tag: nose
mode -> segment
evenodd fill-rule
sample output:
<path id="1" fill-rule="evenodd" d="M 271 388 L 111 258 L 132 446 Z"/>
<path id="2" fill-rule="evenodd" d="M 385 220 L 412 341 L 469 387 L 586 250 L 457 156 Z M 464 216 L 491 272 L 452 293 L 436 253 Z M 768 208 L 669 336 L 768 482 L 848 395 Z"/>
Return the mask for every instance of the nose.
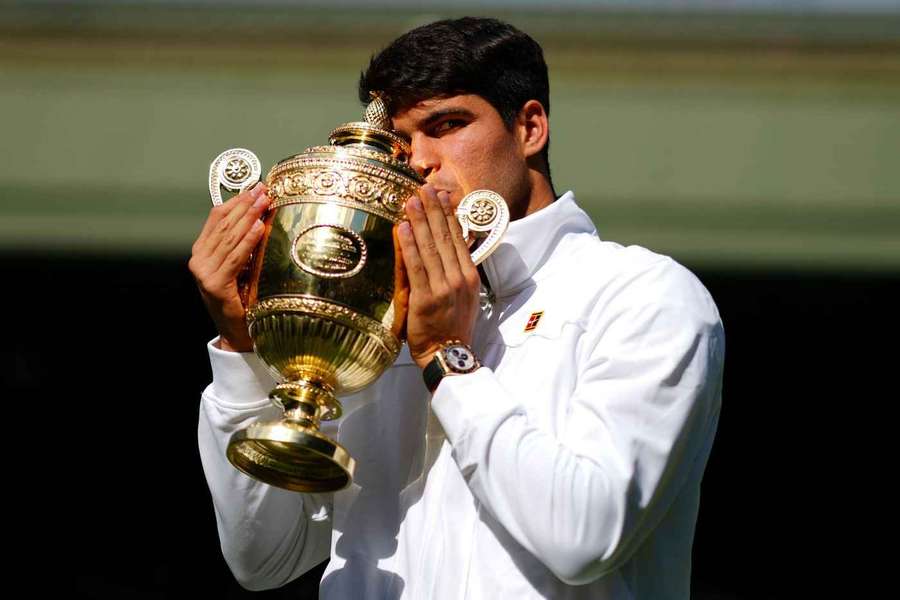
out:
<path id="1" fill-rule="evenodd" d="M 422 177 L 426 179 L 434 172 L 440 168 L 440 163 L 439 156 L 436 149 L 427 136 L 419 134 L 412 137 L 411 144 L 411 153 L 409 163 L 412 168 Z"/>

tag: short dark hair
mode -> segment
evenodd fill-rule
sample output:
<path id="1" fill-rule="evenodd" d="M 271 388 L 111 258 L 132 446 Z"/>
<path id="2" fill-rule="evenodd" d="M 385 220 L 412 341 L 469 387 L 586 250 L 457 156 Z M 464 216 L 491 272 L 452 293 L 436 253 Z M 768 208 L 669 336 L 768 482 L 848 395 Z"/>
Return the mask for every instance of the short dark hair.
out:
<path id="1" fill-rule="evenodd" d="M 438 21 L 414 29 L 401 36 L 372 58 L 368 67 L 359 78 L 359 100 L 365 104 L 370 101 L 370 91 L 383 92 L 391 115 L 407 109 L 424 100 L 462 94 L 475 94 L 482 97 L 494 107 L 507 127 L 511 128 L 522 106 L 530 99 L 539 101 L 549 117 L 549 77 L 541 46 L 529 36 L 511 25 L 492 18 L 463 17 L 459 19 Z M 548 142 L 542 152 L 549 176 Z"/>

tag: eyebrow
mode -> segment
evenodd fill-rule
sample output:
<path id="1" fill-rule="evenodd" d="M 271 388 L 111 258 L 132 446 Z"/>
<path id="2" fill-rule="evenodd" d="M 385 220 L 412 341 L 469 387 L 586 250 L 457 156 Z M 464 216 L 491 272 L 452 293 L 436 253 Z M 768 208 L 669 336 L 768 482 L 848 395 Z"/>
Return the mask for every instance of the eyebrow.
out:
<path id="1" fill-rule="evenodd" d="M 444 117 L 449 115 L 462 116 L 469 118 L 474 118 L 475 114 L 470 110 L 460 107 L 448 107 L 446 108 L 438 109 L 422 119 L 417 123 L 417 127 L 421 129 L 429 126 Z"/>
<path id="2" fill-rule="evenodd" d="M 471 111 L 465 108 L 452 106 L 435 110 L 415 123 L 415 129 L 420 130 L 425 129 L 446 116 L 462 116 L 470 119 L 474 119 L 476 115 Z M 409 139 L 407 133 L 401 132 L 402 137 Z"/>

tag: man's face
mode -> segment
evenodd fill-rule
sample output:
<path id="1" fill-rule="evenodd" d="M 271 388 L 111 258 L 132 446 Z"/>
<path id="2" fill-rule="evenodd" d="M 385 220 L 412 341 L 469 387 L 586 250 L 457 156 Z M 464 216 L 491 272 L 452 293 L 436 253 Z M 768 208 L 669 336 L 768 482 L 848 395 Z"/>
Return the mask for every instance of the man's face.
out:
<path id="1" fill-rule="evenodd" d="M 505 198 L 512 211 L 527 203 L 529 186 L 528 168 L 519 135 L 519 127 L 515 122 L 511 131 L 507 128 L 495 108 L 480 96 L 467 94 L 443 98 L 429 99 L 395 115 L 393 119 L 394 129 L 410 139 L 412 152 L 410 159 L 411 166 L 439 191 L 449 192 L 452 206 L 457 206 L 467 193 L 479 189 L 487 189 L 497 192 Z"/>

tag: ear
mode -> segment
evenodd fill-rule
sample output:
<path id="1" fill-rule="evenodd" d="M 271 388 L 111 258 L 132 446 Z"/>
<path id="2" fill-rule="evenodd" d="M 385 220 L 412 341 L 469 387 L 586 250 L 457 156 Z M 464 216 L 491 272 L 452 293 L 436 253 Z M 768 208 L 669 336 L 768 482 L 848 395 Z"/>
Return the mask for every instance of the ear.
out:
<path id="1" fill-rule="evenodd" d="M 528 100 L 521 108 L 517 117 L 518 133 L 523 155 L 528 158 L 539 154 L 546 145 L 549 137 L 549 119 L 543 106 L 538 100 Z"/>

